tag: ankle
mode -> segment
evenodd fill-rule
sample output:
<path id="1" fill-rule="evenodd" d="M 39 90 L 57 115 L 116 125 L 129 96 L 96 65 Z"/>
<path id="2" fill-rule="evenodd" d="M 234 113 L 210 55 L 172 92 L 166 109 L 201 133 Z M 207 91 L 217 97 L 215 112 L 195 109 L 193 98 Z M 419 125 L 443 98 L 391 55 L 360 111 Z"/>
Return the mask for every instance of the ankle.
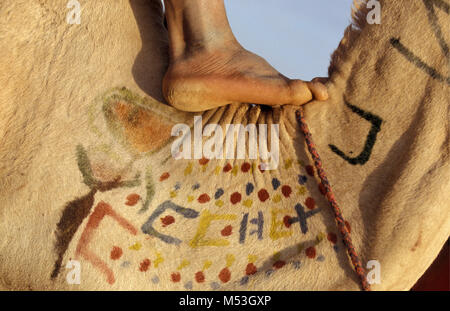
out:
<path id="1" fill-rule="evenodd" d="M 220 49 L 225 46 L 232 47 L 238 47 L 240 46 L 233 34 L 227 18 L 223 0 L 164 0 L 165 2 L 167 20 L 169 29 L 171 61 L 186 54 L 195 53 L 196 51 Z"/>

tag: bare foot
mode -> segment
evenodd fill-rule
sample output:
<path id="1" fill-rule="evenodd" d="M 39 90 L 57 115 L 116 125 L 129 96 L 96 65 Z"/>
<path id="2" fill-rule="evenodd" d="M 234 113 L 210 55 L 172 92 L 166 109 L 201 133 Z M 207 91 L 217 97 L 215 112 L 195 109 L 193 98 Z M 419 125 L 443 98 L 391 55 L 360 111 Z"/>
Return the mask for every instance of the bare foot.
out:
<path id="1" fill-rule="evenodd" d="M 163 85 L 163 93 L 168 103 L 178 109 L 188 111 L 202 111 L 236 102 L 259 104 L 272 106 L 289 104 L 298 105 L 304 104 L 315 98 L 319 100 L 326 100 L 328 96 L 326 87 L 319 82 L 304 82 L 300 80 L 291 80 L 281 74 L 262 58 L 257 55 L 243 49 L 230 50 L 225 49 L 214 51 L 202 51 L 185 58 L 178 60 L 171 64 L 164 78 Z"/>
<path id="2" fill-rule="evenodd" d="M 326 100 L 328 96 L 326 87 L 318 81 L 306 82 L 299 80 L 292 80 L 282 75 L 261 57 L 246 50 L 238 43 L 233 34 L 227 20 L 223 0 L 166 0 L 167 18 L 169 26 L 171 61 L 163 82 L 163 93 L 168 103 L 179 110 L 190 111 L 202 111 L 236 102 L 248 103 L 275 106 L 288 104 L 299 105 L 305 104 L 314 98 L 318 100 Z"/>

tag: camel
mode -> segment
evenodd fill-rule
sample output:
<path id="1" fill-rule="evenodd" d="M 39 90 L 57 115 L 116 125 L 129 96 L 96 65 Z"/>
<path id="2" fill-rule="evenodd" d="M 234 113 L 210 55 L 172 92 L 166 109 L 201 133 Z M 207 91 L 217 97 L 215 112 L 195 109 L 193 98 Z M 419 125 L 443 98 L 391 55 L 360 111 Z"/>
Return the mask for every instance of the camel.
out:
<path id="1" fill-rule="evenodd" d="M 361 290 L 325 196 L 296 118 L 297 105 L 268 107 L 236 102 L 203 112 L 183 112 L 165 104 L 162 94 L 162 80 L 168 64 L 167 30 L 164 25 L 160 0 L 83 1 L 80 25 L 71 22 L 66 0 L 6 0 L 0 6 L 0 39 L 2 51 L 0 79 L 0 198 L 0 287 L 9 290 Z M 327 86 L 329 99 L 320 103 L 313 101 L 303 106 L 304 115 L 362 263 L 369 274 L 379 273 L 370 286 L 374 290 L 409 290 L 432 262 L 450 234 L 449 106 L 448 27 L 449 2 L 445 0 L 380 1 L 382 16 L 380 24 L 368 24 L 365 19 L 369 11 L 363 0 L 354 12 L 353 21 L 331 59 Z M 261 169 L 262 159 L 175 159 L 170 152 L 176 139 L 171 130 L 180 123 L 195 128 L 194 116 L 201 116 L 202 125 L 216 124 L 224 129 L 227 124 L 279 124 L 279 166 L 273 170 Z"/>

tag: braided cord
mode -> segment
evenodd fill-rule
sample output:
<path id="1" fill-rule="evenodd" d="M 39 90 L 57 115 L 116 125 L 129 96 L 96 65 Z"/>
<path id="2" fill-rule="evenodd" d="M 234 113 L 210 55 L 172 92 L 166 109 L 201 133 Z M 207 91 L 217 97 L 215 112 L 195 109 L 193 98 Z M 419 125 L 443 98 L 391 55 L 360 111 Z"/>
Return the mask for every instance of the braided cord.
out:
<path id="1" fill-rule="evenodd" d="M 305 121 L 303 108 L 296 111 L 296 118 L 305 137 L 308 149 L 314 161 L 321 183 L 325 190 L 325 195 L 333 212 L 337 226 L 343 238 L 343 242 L 349 255 L 354 268 L 360 280 L 363 291 L 370 291 L 370 286 L 367 280 L 365 271 L 353 245 L 349 231 L 346 225 L 346 223 L 332 190 L 323 167 L 322 162 L 315 145 L 308 127 Z"/>

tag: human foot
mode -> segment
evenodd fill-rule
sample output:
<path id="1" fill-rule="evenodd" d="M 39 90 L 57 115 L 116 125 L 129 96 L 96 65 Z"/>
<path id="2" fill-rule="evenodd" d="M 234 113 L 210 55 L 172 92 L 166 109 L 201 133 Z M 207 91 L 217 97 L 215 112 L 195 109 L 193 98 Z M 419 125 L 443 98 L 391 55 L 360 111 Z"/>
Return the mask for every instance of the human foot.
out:
<path id="1" fill-rule="evenodd" d="M 262 58 L 241 48 L 204 51 L 199 51 L 177 60 L 171 64 L 164 78 L 163 85 L 163 93 L 168 103 L 178 109 L 188 111 L 202 111 L 236 102 L 259 104 L 273 106 L 289 104 L 300 105 L 307 103 L 314 98 L 318 100 L 326 100 L 328 96 L 326 87 L 321 82 L 306 82 L 299 80 L 291 80 L 281 74 Z"/>
<path id="2" fill-rule="evenodd" d="M 168 103 L 178 109 L 186 111 L 202 111 L 236 102 L 259 104 L 274 106 L 289 104 L 300 105 L 307 103 L 314 98 L 318 100 L 326 100 L 328 96 L 326 88 L 320 81 L 306 82 L 299 80 L 291 80 L 281 74 L 262 58 L 244 49 L 238 42 L 232 32 L 227 19 L 223 0 L 165 0 L 167 21 L 169 26 L 170 48 L 170 65 L 163 81 L 163 93 Z"/>

